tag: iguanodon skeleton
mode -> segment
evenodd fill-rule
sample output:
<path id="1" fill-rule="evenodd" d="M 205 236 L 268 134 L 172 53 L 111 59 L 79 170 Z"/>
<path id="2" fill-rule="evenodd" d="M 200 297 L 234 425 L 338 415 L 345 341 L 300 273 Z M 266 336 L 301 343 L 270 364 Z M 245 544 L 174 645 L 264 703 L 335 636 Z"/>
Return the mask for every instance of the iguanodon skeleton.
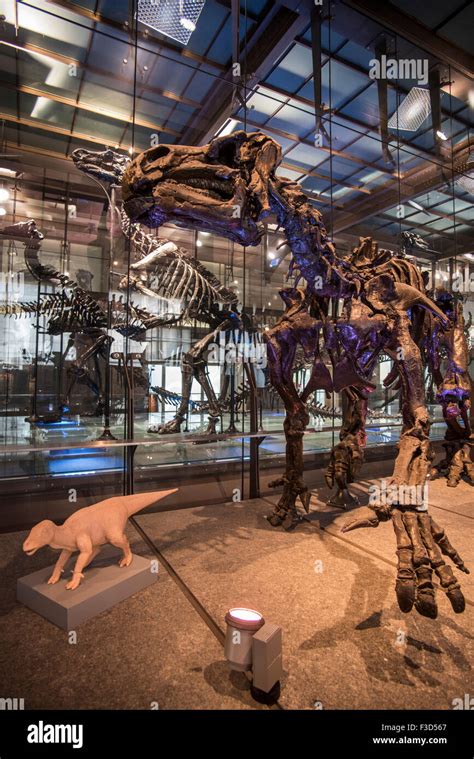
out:
<path id="1" fill-rule="evenodd" d="M 427 293 L 419 269 L 402 255 L 379 249 L 376 243 L 365 237 L 348 256 L 339 256 L 325 229 L 321 215 L 297 184 L 276 174 L 282 155 L 280 146 L 265 134 L 239 131 L 201 146 L 163 145 L 151 148 L 134 159 L 125 171 L 122 184 L 123 207 L 133 222 L 155 228 L 169 222 L 218 234 L 244 245 L 256 245 L 262 237 L 262 222 L 272 213 L 285 233 L 292 255 L 290 271 L 297 274 L 294 286 L 280 292 L 287 309 L 277 324 L 266 334 L 271 378 L 287 409 L 284 425 L 287 447 L 286 472 L 276 483 L 284 490 L 270 521 L 272 525 L 292 526 L 298 521 L 297 498 L 308 511 L 311 494 L 303 480 L 303 436 L 309 420 L 307 401 L 316 388 L 341 393 L 346 408 L 340 443 L 333 452 L 327 480 L 336 482 L 343 492 L 348 477 L 336 480 L 343 468 L 355 476 L 362 460 L 368 394 L 373 390 L 372 375 L 381 351 L 394 361 L 393 373 L 401 383 L 403 424 L 391 485 L 401 492 L 422 493 L 433 461 L 429 437 L 430 419 L 425 400 L 422 357 L 418 344 L 437 327 L 447 332 L 457 326 Z M 389 503 L 382 502 L 355 512 L 344 527 L 345 531 L 390 520 L 395 532 L 398 560 L 396 595 L 401 610 L 408 613 L 414 606 L 420 614 L 434 618 L 438 613 L 433 576 L 437 576 L 456 614 L 464 610 L 465 602 L 458 580 L 443 556 L 448 556 L 461 571 L 469 571 L 443 531 L 432 518 L 423 499 L 399 495 Z M 453 362 L 437 391 L 457 418 L 469 425 L 470 384 L 463 358 L 463 349 L 453 345 Z M 314 366 L 308 384 L 299 392 L 294 383 L 292 367 L 299 347 Z M 332 364 L 332 374 L 320 358 L 323 344 Z M 344 305 L 340 314 L 333 310 L 341 299 Z"/>

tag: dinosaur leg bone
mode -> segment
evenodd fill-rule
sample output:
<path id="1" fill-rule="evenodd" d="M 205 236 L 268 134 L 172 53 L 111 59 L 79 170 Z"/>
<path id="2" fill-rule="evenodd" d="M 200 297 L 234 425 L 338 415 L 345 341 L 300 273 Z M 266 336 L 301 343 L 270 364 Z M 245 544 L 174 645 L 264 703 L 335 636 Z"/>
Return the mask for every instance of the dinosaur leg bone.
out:
<path id="1" fill-rule="evenodd" d="M 388 351 L 393 359 L 397 362 L 402 384 L 402 404 L 404 425 L 398 447 L 399 451 L 396 459 L 393 476 L 392 483 L 399 485 L 405 484 L 417 486 L 423 488 L 431 468 L 433 457 L 429 441 L 429 434 L 431 422 L 425 403 L 425 398 L 423 380 L 423 368 L 419 349 L 410 337 L 406 329 L 397 330 L 395 339 L 398 339 L 399 353 Z"/>
<path id="2" fill-rule="evenodd" d="M 283 485 L 283 493 L 273 513 L 269 518 L 269 522 L 274 526 L 282 525 L 287 529 L 293 527 L 299 520 L 296 508 L 296 500 L 298 496 L 307 512 L 309 507 L 310 494 L 303 480 L 303 435 L 309 420 L 309 415 L 304 402 L 300 399 L 292 379 L 292 368 L 297 345 L 283 341 L 277 325 L 266 336 L 271 380 L 272 384 L 280 395 L 284 403 L 286 411 L 286 417 L 284 423 L 284 429 L 286 440 L 286 471 L 284 477 L 269 484 L 274 487 Z"/>
<path id="3" fill-rule="evenodd" d="M 220 407 L 207 374 L 207 365 L 204 355 L 210 344 L 216 342 L 220 332 L 233 326 L 230 320 L 225 319 L 221 324 L 196 343 L 182 358 L 182 384 L 181 401 L 174 418 L 165 424 L 149 430 L 161 434 L 167 434 L 180 431 L 189 406 L 192 384 L 194 377 L 201 384 L 209 404 L 210 414 L 209 427 L 208 431 L 213 432 L 215 428 L 215 424 L 220 414 Z"/>
<path id="4" fill-rule="evenodd" d="M 348 485 L 355 480 L 358 475 L 364 459 L 364 450 L 366 442 L 366 433 L 365 429 L 367 412 L 367 398 L 355 388 L 347 388 L 342 391 L 343 403 L 343 424 L 340 434 L 340 443 L 334 446 L 331 452 L 330 461 L 325 476 L 326 484 L 331 488 L 336 484 L 338 489 L 337 494 L 329 499 L 328 505 L 344 508 L 358 504 L 358 499 L 349 492 Z"/>

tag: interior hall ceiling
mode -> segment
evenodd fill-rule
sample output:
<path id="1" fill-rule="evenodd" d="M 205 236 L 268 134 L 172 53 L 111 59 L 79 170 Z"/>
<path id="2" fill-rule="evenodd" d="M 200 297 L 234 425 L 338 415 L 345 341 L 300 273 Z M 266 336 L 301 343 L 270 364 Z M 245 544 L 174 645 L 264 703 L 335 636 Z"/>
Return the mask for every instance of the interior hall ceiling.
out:
<path id="1" fill-rule="evenodd" d="M 331 20 L 322 23 L 322 100 L 331 110 L 325 126 L 332 140 L 316 147 L 313 66 L 309 15 L 312 2 L 251 0 L 240 2 L 240 60 L 248 82 L 242 93 L 245 109 L 237 98 L 232 79 L 232 0 L 207 0 L 187 47 L 140 24 L 135 35 L 132 4 L 126 0 L 39 0 L 35 2 L 4 0 L 2 7 L 5 18 L 0 29 L 1 87 L 0 119 L 4 119 L 6 153 L 49 155 L 52 166 L 80 146 L 98 149 L 108 146 L 137 152 L 148 147 L 153 134 L 162 142 L 200 144 L 223 128 L 265 131 L 283 146 L 283 162 L 279 172 L 299 182 L 320 209 L 335 238 L 364 232 L 391 244 L 403 230 L 415 230 L 441 255 L 474 251 L 474 198 L 455 182 L 454 168 L 464 163 L 472 145 L 474 116 L 467 97 L 474 97 L 472 28 L 474 24 L 473 2 L 434 0 L 397 0 L 382 3 L 371 0 L 339 0 L 331 5 Z M 449 137 L 442 161 L 437 150 L 430 117 L 416 132 L 391 132 L 394 166 L 385 163 L 380 143 L 377 83 L 368 76 L 375 46 L 383 31 L 399 57 L 427 59 L 431 67 L 441 61 L 442 73 L 451 84 L 444 87 L 441 102 L 442 131 Z M 390 118 L 416 81 L 402 80 L 388 82 L 388 114 Z M 72 182 L 85 183 L 68 162 L 63 164 Z M 408 204 L 412 199 L 421 209 Z"/>

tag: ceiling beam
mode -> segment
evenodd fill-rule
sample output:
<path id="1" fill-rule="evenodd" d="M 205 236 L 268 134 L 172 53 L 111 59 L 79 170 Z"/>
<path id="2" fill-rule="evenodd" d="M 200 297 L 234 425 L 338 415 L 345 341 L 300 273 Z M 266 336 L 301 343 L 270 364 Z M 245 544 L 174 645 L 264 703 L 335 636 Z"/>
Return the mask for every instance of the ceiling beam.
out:
<path id="1" fill-rule="evenodd" d="M 411 183 L 403 182 L 392 190 L 382 189 L 372 195 L 370 199 L 351 204 L 351 211 L 346 211 L 333 215 L 334 234 L 345 230 L 385 211 L 418 196 L 447 184 L 447 180 L 442 173 L 442 168 L 446 169 L 451 168 L 444 164 L 428 163 L 424 167 L 413 169 L 407 177 Z M 469 151 L 469 142 L 465 139 L 458 147 L 454 156 L 456 162 Z"/>
<path id="2" fill-rule="evenodd" d="M 327 153 L 329 157 L 339 157 L 363 167 L 386 174 L 392 177 L 397 177 L 397 174 L 387 168 L 378 166 L 348 153 L 323 146 L 318 146 L 317 150 Z M 276 135 L 295 142 L 299 144 L 303 144 L 315 148 L 314 143 L 308 139 L 302 138 L 295 134 L 290 133 L 283 130 L 272 127 L 267 124 L 260 124 L 247 117 L 247 124 L 254 127 L 258 130 L 263 130 Z M 338 183 L 336 179 L 334 183 Z"/>
<path id="3" fill-rule="evenodd" d="M 352 124 L 358 129 L 354 129 L 354 142 L 361 137 L 366 137 L 380 143 L 380 137 L 375 138 L 366 132 L 377 130 L 377 127 L 369 125 L 353 117 L 349 117 L 341 112 L 339 117 Z M 299 95 L 290 93 L 286 91 L 268 84 L 263 81 L 260 86 L 282 97 L 287 98 L 307 107 L 314 108 L 313 101 Z M 429 160 L 434 160 L 434 154 L 422 148 L 420 148 L 407 141 L 402 139 L 397 135 L 393 135 L 394 147 L 399 144 L 409 149 L 404 152 L 409 152 L 414 158 L 423 157 Z M 323 116 L 323 121 L 330 122 L 334 115 L 332 116 Z M 339 123 L 334 120 L 336 127 Z M 347 146 L 351 148 L 352 143 Z M 362 128 L 365 132 L 360 132 Z"/>
<path id="4" fill-rule="evenodd" d="M 445 39 L 439 36 L 415 18 L 405 13 L 387 0 L 382 1 L 378 0 L 343 0 L 343 4 L 352 8 L 367 16 L 387 29 L 411 42 L 415 46 L 424 50 L 435 57 L 441 62 L 452 67 L 466 76 L 470 77 L 474 76 L 474 56 Z"/>
<path id="5" fill-rule="evenodd" d="M 75 139 L 100 145 L 103 147 L 110 147 L 114 140 L 108 141 L 92 135 L 87 135 L 49 123 L 48 124 L 40 122 L 37 120 L 23 117 L 19 118 L 11 114 L 0 112 L 0 120 L 34 128 L 43 131 L 70 137 Z M 133 146 L 122 146 L 121 144 L 120 148 L 125 151 Z M 16 151 L 24 147 L 16 145 Z"/>
<path id="6" fill-rule="evenodd" d="M 240 58 L 243 76 L 246 76 L 244 98 L 249 91 L 265 78 L 276 59 L 280 57 L 293 41 L 295 36 L 303 32 L 308 23 L 308 16 L 276 3 L 269 3 L 269 10 L 254 30 L 246 48 L 241 51 Z M 182 144 L 198 145 L 206 143 L 232 114 L 235 107 L 234 96 L 234 81 L 232 62 L 222 80 L 217 83 L 212 95 L 190 121 L 183 133 Z"/>
<path id="7" fill-rule="evenodd" d="M 50 58 L 66 65 L 73 65 L 79 70 L 83 70 L 89 73 L 109 79 L 113 82 L 116 88 L 117 83 L 123 83 L 129 85 L 131 92 L 133 87 L 133 77 L 127 77 L 117 71 L 113 72 L 92 65 L 81 61 L 70 56 L 63 55 L 40 46 L 26 42 L 22 45 L 16 48 L 21 51 L 33 53 L 42 56 Z M 153 86 L 146 82 L 144 83 L 147 93 L 152 93 L 181 104 L 185 104 L 195 108 L 201 108 L 201 103 L 192 99 L 178 95 L 174 92 Z M 0 45 L 11 47 L 17 47 L 0 39 Z"/>
<path id="8" fill-rule="evenodd" d="M 86 111 L 113 120 L 129 124 L 132 118 L 131 114 L 120 113 L 98 106 L 93 105 L 82 101 L 77 102 L 74 98 L 70 98 L 54 93 L 26 85 L 18 85 L 18 87 L 11 83 L 0 80 L 0 85 L 8 89 L 17 90 L 20 92 L 43 98 L 68 106 L 72 108 Z M 172 135 L 178 137 L 180 133 L 170 128 L 161 126 L 135 115 L 135 124 L 142 127 L 148 128 L 154 132 L 164 132 Z"/>
<path id="9" fill-rule="evenodd" d="M 353 71 L 368 77 L 368 70 L 362 66 L 347 60 L 338 53 L 331 52 L 327 49 L 323 47 L 322 51 L 325 56 L 346 67 Z M 400 80 L 388 80 L 389 87 L 404 97 L 409 93 L 411 87 L 404 87 Z M 333 110 L 333 115 L 340 114 L 345 120 L 352 121 L 360 126 L 363 123 L 352 117 L 347 116 L 343 113 L 340 113 L 341 109 L 339 108 Z M 472 128 L 471 121 L 455 114 L 453 116 L 461 123 L 468 128 Z M 304 47 L 311 49 L 311 44 L 302 37 L 298 37 L 295 41 Z M 448 118 L 452 115 L 448 108 L 441 108 L 442 113 Z M 410 145 L 410 143 L 399 138 L 396 140 L 403 144 Z M 377 127 L 365 125 L 367 129 L 376 130 Z M 372 80 L 368 80 L 368 86 L 373 84 Z M 262 83 L 266 88 L 268 84 Z M 425 129 L 421 133 L 429 130 Z"/>
<path id="10" fill-rule="evenodd" d="M 131 35 L 132 31 L 128 22 L 120 22 L 92 11 L 67 0 L 49 0 L 49 4 L 57 6 L 81 17 L 100 24 L 106 27 L 120 32 L 121 35 L 126 34 Z M 152 33 L 147 26 L 144 31 L 138 32 L 141 39 L 145 39 L 147 43 L 151 43 L 195 62 L 216 68 L 221 71 L 225 71 L 226 67 L 218 62 L 196 53 L 184 47 L 182 47 Z M 140 43 L 138 49 L 149 53 L 153 53 L 156 51 L 144 48 Z M 125 41 L 121 38 L 116 38 L 120 42 Z M 41 8 L 42 11 L 49 13 L 45 9 Z"/>
<path id="11" fill-rule="evenodd" d="M 279 165 L 283 168 L 293 171 L 298 172 L 303 176 L 311 176 L 322 179 L 329 183 L 330 183 L 330 179 L 327 175 L 321 174 L 313 170 L 309 170 L 288 162 L 284 161 Z M 360 193 L 368 195 L 372 194 L 372 191 L 364 187 L 352 185 L 346 181 L 338 180 L 338 183 L 347 188 Z"/>

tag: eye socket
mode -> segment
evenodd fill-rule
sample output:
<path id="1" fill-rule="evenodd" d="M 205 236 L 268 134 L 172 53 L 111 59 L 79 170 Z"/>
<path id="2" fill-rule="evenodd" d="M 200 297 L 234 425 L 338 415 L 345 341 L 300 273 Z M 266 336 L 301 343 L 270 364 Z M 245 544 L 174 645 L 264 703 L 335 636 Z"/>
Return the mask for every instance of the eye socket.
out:
<path id="1" fill-rule="evenodd" d="M 166 157 L 170 152 L 170 148 L 165 145 L 160 145 L 148 151 L 146 155 L 147 159 L 147 162 L 155 161 L 162 158 Z"/>
<path id="2" fill-rule="evenodd" d="M 230 168 L 235 168 L 237 165 L 237 161 L 238 155 L 237 146 L 235 142 L 229 142 L 221 145 L 217 153 L 216 158 L 217 162 Z"/>
<path id="3" fill-rule="evenodd" d="M 157 160 L 164 158 L 171 152 L 169 147 L 165 145 L 159 145 L 152 148 L 145 152 L 141 158 L 139 159 L 141 168 L 144 174 L 156 168 L 154 165 Z"/>
<path id="4" fill-rule="evenodd" d="M 231 168 L 238 168 L 239 162 L 241 143 L 234 135 L 223 137 L 217 137 L 210 143 L 208 153 L 208 158 L 213 163 L 219 164 Z"/>

